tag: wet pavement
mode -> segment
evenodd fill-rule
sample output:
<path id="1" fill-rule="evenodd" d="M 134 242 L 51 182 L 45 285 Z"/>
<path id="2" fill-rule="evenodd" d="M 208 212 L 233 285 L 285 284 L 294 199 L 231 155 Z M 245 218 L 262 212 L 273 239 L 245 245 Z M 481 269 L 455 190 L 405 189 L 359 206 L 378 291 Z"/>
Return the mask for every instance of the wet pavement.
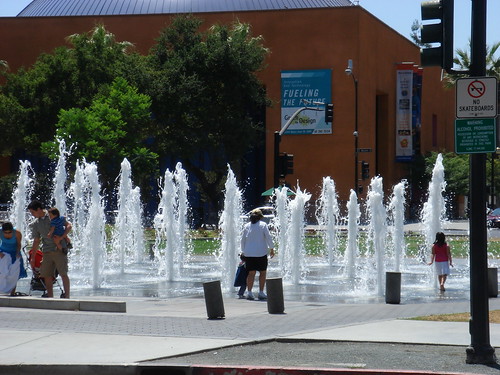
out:
<path id="1" fill-rule="evenodd" d="M 202 290 L 202 280 L 171 282 L 145 280 L 143 276 L 131 275 L 132 281 L 126 287 L 108 286 L 97 289 L 75 286 L 71 299 L 97 303 L 122 302 L 126 304 L 126 313 L 116 312 L 0 307 L 0 374 L 7 374 L 161 374 L 220 374 L 225 373 L 292 374 L 287 368 L 292 368 L 303 374 L 333 372 L 354 374 L 358 371 L 368 374 L 370 369 L 383 373 L 458 373 L 499 374 L 498 365 L 467 365 L 465 349 L 471 342 L 468 323 L 409 320 L 414 317 L 436 314 L 466 312 L 470 311 L 468 284 L 462 282 L 463 275 L 450 276 L 448 291 L 441 293 L 428 283 L 403 282 L 401 304 L 386 304 L 383 296 L 354 290 L 349 293 L 347 286 L 342 294 L 335 288 L 341 284 L 334 275 L 325 281 L 325 275 L 314 268 L 309 281 L 293 285 L 284 285 L 285 314 L 268 314 L 266 301 L 237 300 L 235 292 L 224 294 L 225 319 L 209 320 Z M 490 341 L 498 356 L 500 347 L 500 324 L 489 324 Z M 490 310 L 500 309 L 500 298 L 489 298 Z M 40 301 L 38 294 L 31 297 L 22 297 L 28 305 Z M 0 302 L 16 299 L 9 297 L 0 297 Z"/>

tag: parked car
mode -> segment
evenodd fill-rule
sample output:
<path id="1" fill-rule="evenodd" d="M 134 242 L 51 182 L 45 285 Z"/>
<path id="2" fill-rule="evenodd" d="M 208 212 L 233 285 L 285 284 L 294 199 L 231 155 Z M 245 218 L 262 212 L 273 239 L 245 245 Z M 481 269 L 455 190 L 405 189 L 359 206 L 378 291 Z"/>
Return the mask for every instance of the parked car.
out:
<path id="1" fill-rule="evenodd" d="M 274 207 L 270 206 L 261 206 L 263 207 L 258 207 L 254 209 L 260 209 L 263 215 L 264 216 L 262 220 L 268 224 L 274 219 L 275 215 L 275 211 Z M 245 221 L 249 221 L 251 211 L 250 211 L 243 215 Z"/>
<path id="2" fill-rule="evenodd" d="M 488 227 L 497 228 L 499 228 L 500 226 L 500 208 L 496 208 L 487 215 L 487 223 Z"/>

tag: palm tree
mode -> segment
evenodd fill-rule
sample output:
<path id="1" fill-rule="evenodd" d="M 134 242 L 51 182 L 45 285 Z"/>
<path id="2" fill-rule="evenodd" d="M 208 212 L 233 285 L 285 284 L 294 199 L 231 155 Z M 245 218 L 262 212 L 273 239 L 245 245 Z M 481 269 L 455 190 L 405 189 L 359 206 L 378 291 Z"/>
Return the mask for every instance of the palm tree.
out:
<path id="1" fill-rule="evenodd" d="M 489 46 L 486 47 L 486 76 L 496 77 L 500 79 L 500 57 L 494 56 L 500 47 L 500 42 L 495 42 L 491 47 Z M 454 64 L 460 67 L 460 70 L 467 71 L 469 70 L 471 64 L 471 60 L 469 54 L 470 49 L 471 51 L 471 40 L 469 39 L 469 50 L 457 49 L 455 54 L 457 54 L 453 60 Z M 445 74 L 444 80 L 446 87 L 453 87 L 457 79 L 462 78 L 466 78 L 469 76 L 466 74 Z"/>

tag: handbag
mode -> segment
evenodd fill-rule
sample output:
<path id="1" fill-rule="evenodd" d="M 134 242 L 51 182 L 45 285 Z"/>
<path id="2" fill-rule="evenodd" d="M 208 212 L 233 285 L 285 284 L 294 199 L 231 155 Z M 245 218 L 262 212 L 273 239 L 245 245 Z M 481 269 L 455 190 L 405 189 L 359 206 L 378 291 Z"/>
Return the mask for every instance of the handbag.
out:
<path id="1" fill-rule="evenodd" d="M 238 267 L 236 273 L 235 277 L 234 284 L 235 287 L 239 287 L 246 286 L 246 280 L 248 272 L 247 272 L 246 268 L 246 264 L 243 262 L 241 262 Z"/>

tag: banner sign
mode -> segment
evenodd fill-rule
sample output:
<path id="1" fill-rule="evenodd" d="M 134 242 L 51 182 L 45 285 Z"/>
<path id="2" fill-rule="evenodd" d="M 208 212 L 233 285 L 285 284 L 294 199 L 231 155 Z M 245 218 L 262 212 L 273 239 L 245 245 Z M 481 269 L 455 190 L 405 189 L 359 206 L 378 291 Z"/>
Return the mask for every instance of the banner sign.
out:
<path id="1" fill-rule="evenodd" d="M 307 106 L 313 107 L 317 106 L 311 102 L 331 103 L 331 70 L 327 69 L 317 70 L 281 71 L 281 129 L 299 108 Z M 319 111 L 305 110 L 299 114 L 285 132 L 284 134 L 332 134 L 332 125 L 325 122 L 325 114 L 324 110 Z M 304 103 L 304 100 L 310 101 L 311 104 Z M 319 108 L 324 108 L 324 106 L 319 106 Z"/>
<path id="2" fill-rule="evenodd" d="M 398 65 L 396 85 L 396 161 L 405 162 L 411 162 L 415 153 L 420 147 L 421 111 L 420 103 L 422 75 L 421 69 L 413 65 L 405 64 Z"/>

